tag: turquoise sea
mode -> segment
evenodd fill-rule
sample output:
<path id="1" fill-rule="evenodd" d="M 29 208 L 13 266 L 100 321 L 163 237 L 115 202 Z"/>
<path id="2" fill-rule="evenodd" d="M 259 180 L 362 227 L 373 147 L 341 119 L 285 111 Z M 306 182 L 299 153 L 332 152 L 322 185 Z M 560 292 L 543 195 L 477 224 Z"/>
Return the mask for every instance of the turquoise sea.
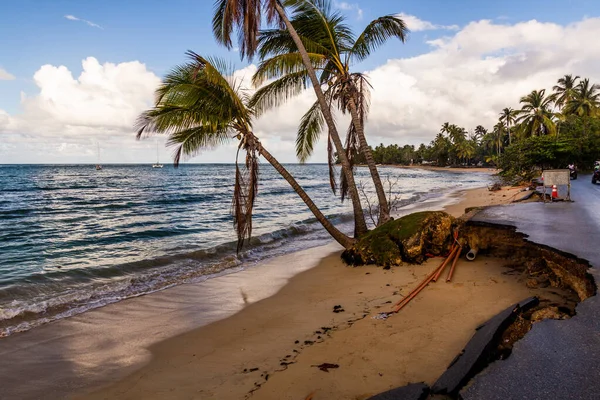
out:
<path id="1" fill-rule="evenodd" d="M 163 169 L 154 169 L 149 165 L 106 165 L 98 172 L 93 165 L 0 165 L 0 337 L 124 299 L 164 289 L 179 284 L 204 280 L 216 275 L 238 271 L 270 257 L 328 243 L 330 239 L 300 199 L 269 164 L 261 165 L 259 194 L 255 208 L 253 240 L 237 255 L 231 213 L 234 166 L 229 164 L 186 164 L 177 169 L 167 164 Z M 425 203 L 447 197 L 457 190 L 483 186 L 490 180 L 489 175 L 478 173 L 456 173 L 382 167 L 379 172 L 397 182 L 402 207 Z M 326 165 L 313 164 L 303 165 L 285 165 L 326 215 L 348 232 L 352 230 L 351 207 L 334 196 L 329 187 Z M 357 181 L 369 182 L 366 169 L 358 168 Z"/>

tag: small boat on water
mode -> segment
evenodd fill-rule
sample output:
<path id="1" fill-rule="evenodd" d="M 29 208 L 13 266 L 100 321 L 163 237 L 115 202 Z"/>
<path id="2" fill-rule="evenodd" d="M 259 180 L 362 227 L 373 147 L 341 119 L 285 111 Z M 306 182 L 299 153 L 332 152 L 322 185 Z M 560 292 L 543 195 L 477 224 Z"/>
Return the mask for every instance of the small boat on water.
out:
<path id="1" fill-rule="evenodd" d="M 152 168 L 163 168 L 163 164 L 160 164 L 159 161 L 159 155 L 158 140 L 156 143 L 157 161 L 156 163 L 152 165 Z"/>
<path id="2" fill-rule="evenodd" d="M 97 143 L 97 163 L 95 167 L 96 170 L 102 170 L 102 165 L 100 163 L 100 152 L 99 143 Z"/>

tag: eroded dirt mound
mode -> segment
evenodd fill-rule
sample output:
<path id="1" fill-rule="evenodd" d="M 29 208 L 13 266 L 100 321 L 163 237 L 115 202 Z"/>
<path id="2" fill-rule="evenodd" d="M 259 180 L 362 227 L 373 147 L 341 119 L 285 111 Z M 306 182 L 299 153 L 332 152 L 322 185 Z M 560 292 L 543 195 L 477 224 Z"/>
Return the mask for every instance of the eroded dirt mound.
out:
<path id="1" fill-rule="evenodd" d="M 526 284 L 529 288 L 550 286 L 560 288 L 567 288 L 576 293 L 580 302 L 594 295 L 596 288 L 593 278 L 588 272 L 589 267 L 588 263 L 573 256 L 526 240 L 523 234 L 516 232 L 513 227 L 491 226 L 483 224 L 468 223 L 461 228 L 461 237 L 468 247 L 476 249 L 481 253 L 496 257 L 506 258 L 514 269 L 521 271 L 527 278 Z"/>
<path id="2" fill-rule="evenodd" d="M 437 256 L 448 252 L 452 243 L 452 228 L 456 222 L 455 218 L 444 212 L 418 212 L 389 222 L 373 230 L 360 239 L 354 247 L 343 252 L 342 258 L 347 264 L 357 266 L 361 265 L 374 264 L 385 267 L 399 265 L 404 262 L 411 263 L 422 263 L 428 256 Z"/>

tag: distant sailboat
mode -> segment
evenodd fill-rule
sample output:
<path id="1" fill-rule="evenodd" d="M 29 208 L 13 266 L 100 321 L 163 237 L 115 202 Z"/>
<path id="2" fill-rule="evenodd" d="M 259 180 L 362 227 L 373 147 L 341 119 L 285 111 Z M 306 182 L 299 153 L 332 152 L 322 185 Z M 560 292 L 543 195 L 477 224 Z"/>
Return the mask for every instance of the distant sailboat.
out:
<path id="1" fill-rule="evenodd" d="M 97 143 L 97 159 L 96 170 L 102 170 L 102 165 L 100 163 L 100 152 L 99 143 Z"/>
<path id="2" fill-rule="evenodd" d="M 151 168 L 163 168 L 163 165 L 159 163 L 159 155 L 158 140 L 156 143 L 157 158 L 157 162 L 151 166 L 153 167 Z"/>

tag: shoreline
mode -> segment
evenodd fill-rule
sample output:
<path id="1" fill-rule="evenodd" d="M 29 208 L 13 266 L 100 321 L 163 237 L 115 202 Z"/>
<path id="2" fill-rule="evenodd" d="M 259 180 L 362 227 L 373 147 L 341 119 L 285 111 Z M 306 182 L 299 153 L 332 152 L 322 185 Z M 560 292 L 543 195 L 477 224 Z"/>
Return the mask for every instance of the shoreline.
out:
<path id="1" fill-rule="evenodd" d="M 0 340 L 0 354 L 10 367 L 0 368 L 5 381 L 6 393 L 19 398 L 34 398 L 36 393 L 54 394 L 50 397 L 62 397 L 70 393 L 83 393 L 82 398 L 88 398 L 89 391 L 103 387 L 95 396 L 102 399 L 106 385 L 126 382 L 138 373 L 160 362 L 156 351 L 183 336 L 197 335 L 199 331 L 229 320 L 245 320 L 244 314 L 252 307 L 265 307 L 264 303 L 279 296 L 297 279 L 306 283 L 314 278 L 298 278 L 319 270 L 322 258 L 333 261 L 326 257 L 339 248 L 335 243 L 277 257 L 247 270 L 216 278 L 197 284 L 182 285 L 149 295 L 123 301 Z M 455 214 L 462 214 L 461 208 L 470 194 L 488 190 L 484 188 L 463 191 L 450 199 Z M 19 387 L 7 383 L 16 382 L 23 375 L 31 376 L 34 383 Z M 347 273 L 341 273 L 332 282 L 344 281 Z M 440 202 L 437 198 L 428 208 L 439 209 Z M 332 314 L 328 308 L 324 315 L 329 322 Z M 348 272 L 349 268 L 343 267 L 332 270 Z M 47 373 L 49 366 L 55 371 L 51 377 Z M 172 349 L 165 355 L 178 352 Z M 271 311 L 260 311 L 268 316 Z M 449 202 L 445 196 L 441 202 Z M 68 383 L 56 384 L 57 380 Z"/>
<path id="2" fill-rule="evenodd" d="M 81 393 L 77 399 L 160 399 L 169 396 L 173 398 L 274 399 L 303 399 L 312 394 L 314 400 L 340 398 L 365 399 L 380 392 L 412 382 L 433 383 L 470 338 L 477 326 L 508 306 L 536 293 L 557 301 L 560 296 L 556 290 L 530 289 L 504 265 L 503 260 L 480 256 L 475 262 L 460 262 L 452 284 L 439 283 L 429 288 L 401 312 L 386 319 L 376 318 L 439 264 L 439 259 L 431 259 L 423 264 L 397 267 L 387 271 L 373 266 L 355 268 L 344 266 L 337 251 L 321 260 L 316 267 L 308 269 L 295 276 L 274 295 L 249 305 L 237 314 L 156 344 L 150 348 L 154 358 L 142 368 L 120 381 L 91 393 Z M 447 207 L 453 215 L 462 215 L 461 210 L 484 198 L 490 202 L 506 201 L 510 194 L 520 192 L 519 188 L 504 188 L 498 193 L 490 193 L 485 188 L 466 191 L 456 198 L 461 201 Z M 317 367 L 325 363 L 339 366 L 324 372 Z M 334 313 L 335 306 L 342 306 L 343 313 Z"/>
<path id="3" fill-rule="evenodd" d="M 408 165 L 388 164 L 384 164 L 380 167 L 387 167 L 407 169 L 419 169 L 433 171 L 443 172 L 476 173 L 486 173 L 494 175 L 500 172 L 500 170 L 496 168 L 486 167 L 442 167 L 427 165 Z"/>

